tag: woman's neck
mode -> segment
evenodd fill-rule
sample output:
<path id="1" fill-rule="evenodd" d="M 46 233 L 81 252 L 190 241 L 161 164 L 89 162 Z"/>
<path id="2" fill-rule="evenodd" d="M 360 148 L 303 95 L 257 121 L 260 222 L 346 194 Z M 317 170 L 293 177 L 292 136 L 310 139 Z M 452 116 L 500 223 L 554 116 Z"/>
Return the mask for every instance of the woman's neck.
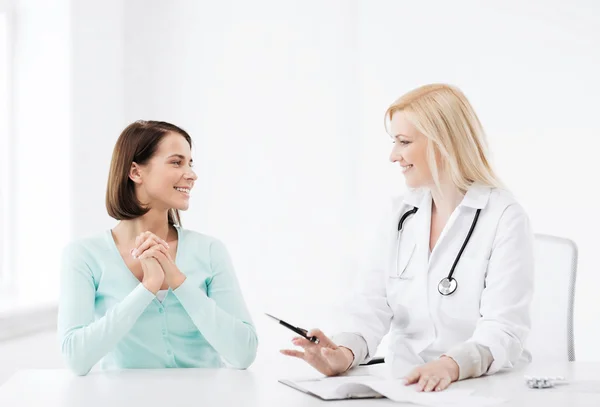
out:
<path id="1" fill-rule="evenodd" d="M 450 183 L 441 184 L 440 190 L 436 187 L 431 188 L 432 201 L 432 212 L 443 218 L 448 219 L 464 197 L 464 194 L 455 186 Z"/>
<path id="2" fill-rule="evenodd" d="M 163 211 L 159 212 L 151 210 L 148 213 L 135 219 L 129 220 L 123 220 L 114 228 L 114 232 L 121 234 L 126 240 L 133 240 L 142 233 L 148 231 L 154 234 L 167 242 L 170 231 L 170 226 L 168 222 L 168 213 Z"/>

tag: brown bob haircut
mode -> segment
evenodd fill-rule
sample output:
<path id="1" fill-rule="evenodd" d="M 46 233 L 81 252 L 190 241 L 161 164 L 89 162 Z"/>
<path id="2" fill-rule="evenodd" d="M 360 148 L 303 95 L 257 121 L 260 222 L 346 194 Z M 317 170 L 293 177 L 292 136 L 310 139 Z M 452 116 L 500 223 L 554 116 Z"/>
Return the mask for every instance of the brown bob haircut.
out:
<path id="1" fill-rule="evenodd" d="M 181 134 L 192 148 L 192 140 L 188 133 L 179 127 L 169 123 L 160 121 L 150 121 L 138 120 L 125 128 L 117 140 L 113 153 L 110 168 L 106 193 L 106 206 L 109 216 L 117 220 L 131 220 L 144 215 L 151 209 L 142 205 L 135 195 L 134 183 L 129 177 L 130 168 L 133 162 L 145 166 L 155 153 L 163 137 L 170 133 Z M 179 210 L 171 208 L 168 214 L 168 221 L 170 225 L 181 225 Z"/>

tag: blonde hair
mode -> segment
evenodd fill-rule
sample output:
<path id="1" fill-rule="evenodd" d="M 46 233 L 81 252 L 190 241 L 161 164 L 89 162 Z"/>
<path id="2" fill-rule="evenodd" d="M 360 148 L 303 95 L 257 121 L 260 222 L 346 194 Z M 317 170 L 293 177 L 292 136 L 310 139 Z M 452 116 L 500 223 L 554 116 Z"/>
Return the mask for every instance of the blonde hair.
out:
<path id="1" fill-rule="evenodd" d="M 444 84 L 430 84 L 415 89 L 405 94 L 395 101 L 387 110 L 385 114 L 386 130 L 388 120 L 391 120 L 394 113 L 402 111 L 410 122 L 428 139 L 427 154 L 427 161 L 436 186 L 440 189 L 439 169 L 437 163 L 436 157 L 441 157 L 444 172 L 449 174 L 450 179 L 462 192 L 466 192 L 470 185 L 476 182 L 489 187 L 504 187 L 493 170 L 488 159 L 487 143 L 483 129 L 475 112 L 464 94 L 456 87 Z"/>

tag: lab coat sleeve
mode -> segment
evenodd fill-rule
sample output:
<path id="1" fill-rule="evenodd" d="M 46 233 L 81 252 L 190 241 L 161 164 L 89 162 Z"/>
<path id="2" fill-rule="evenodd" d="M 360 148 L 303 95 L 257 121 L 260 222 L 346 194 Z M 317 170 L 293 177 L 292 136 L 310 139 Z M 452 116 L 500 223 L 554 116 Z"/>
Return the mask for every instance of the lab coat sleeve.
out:
<path id="1" fill-rule="evenodd" d="M 332 340 L 336 345 L 344 347 L 350 349 L 353 354 L 354 358 L 350 368 L 354 367 L 361 363 L 367 358 L 368 352 L 367 344 L 363 336 L 357 333 L 344 332 L 333 336 Z"/>
<path id="2" fill-rule="evenodd" d="M 485 284 L 482 294 L 480 309 L 481 317 L 478 322 L 471 340 L 476 343 L 488 347 L 493 357 L 493 361 L 486 374 L 492 374 L 503 368 L 511 368 L 519 359 L 524 349 L 524 343 L 531 327 L 530 308 L 534 285 L 534 269 L 533 236 L 529 220 L 522 207 L 515 203 L 508 206 L 500 218 L 485 278 Z"/>
<path id="3" fill-rule="evenodd" d="M 475 377 L 479 377 L 486 373 L 493 361 L 493 357 L 489 349 L 485 346 L 472 342 L 464 342 L 448 351 L 443 355 L 450 357 L 456 362 L 459 367 L 459 376 L 458 380 Z"/>

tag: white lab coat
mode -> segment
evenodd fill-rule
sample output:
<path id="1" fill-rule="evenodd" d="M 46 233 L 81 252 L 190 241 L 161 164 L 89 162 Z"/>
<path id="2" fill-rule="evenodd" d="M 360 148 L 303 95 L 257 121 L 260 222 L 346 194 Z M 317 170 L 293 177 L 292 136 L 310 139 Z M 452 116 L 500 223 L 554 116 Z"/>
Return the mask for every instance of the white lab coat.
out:
<path id="1" fill-rule="evenodd" d="M 526 213 L 507 191 L 473 184 L 449 219 L 433 250 L 429 254 L 429 243 L 432 199 L 429 190 L 415 190 L 397 201 L 373 257 L 372 268 L 359 279 L 358 297 L 354 296 L 348 311 L 349 319 L 344 331 L 361 335 L 368 348 L 367 360 L 374 356 L 382 337 L 390 331 L 389 349 L 385 362 L 404 371 L 406 366 L 421 364 L 437 358 L 449 350 L 467 341 L 471 341 L 489 348 L 494 360 L 487 373 L 491 374 L 503 368 L 510 368 L 520 360 L 530 361 L 530 355 L 523 346 L 530 327 L 529 309 L 533 291 L 534 267 L 533 261 L 533 236 Z M 437 286 L 441 279 L 447 276 L 471 226 L 477 209 L 482 209 L 477 224 L 454 272 L 459 287 L 451 296 L 440 296 Z M 415 206 L 419 208 L 418 212 L 406 219 L 400 237 L 397 228 L 400 216 Z"/>

